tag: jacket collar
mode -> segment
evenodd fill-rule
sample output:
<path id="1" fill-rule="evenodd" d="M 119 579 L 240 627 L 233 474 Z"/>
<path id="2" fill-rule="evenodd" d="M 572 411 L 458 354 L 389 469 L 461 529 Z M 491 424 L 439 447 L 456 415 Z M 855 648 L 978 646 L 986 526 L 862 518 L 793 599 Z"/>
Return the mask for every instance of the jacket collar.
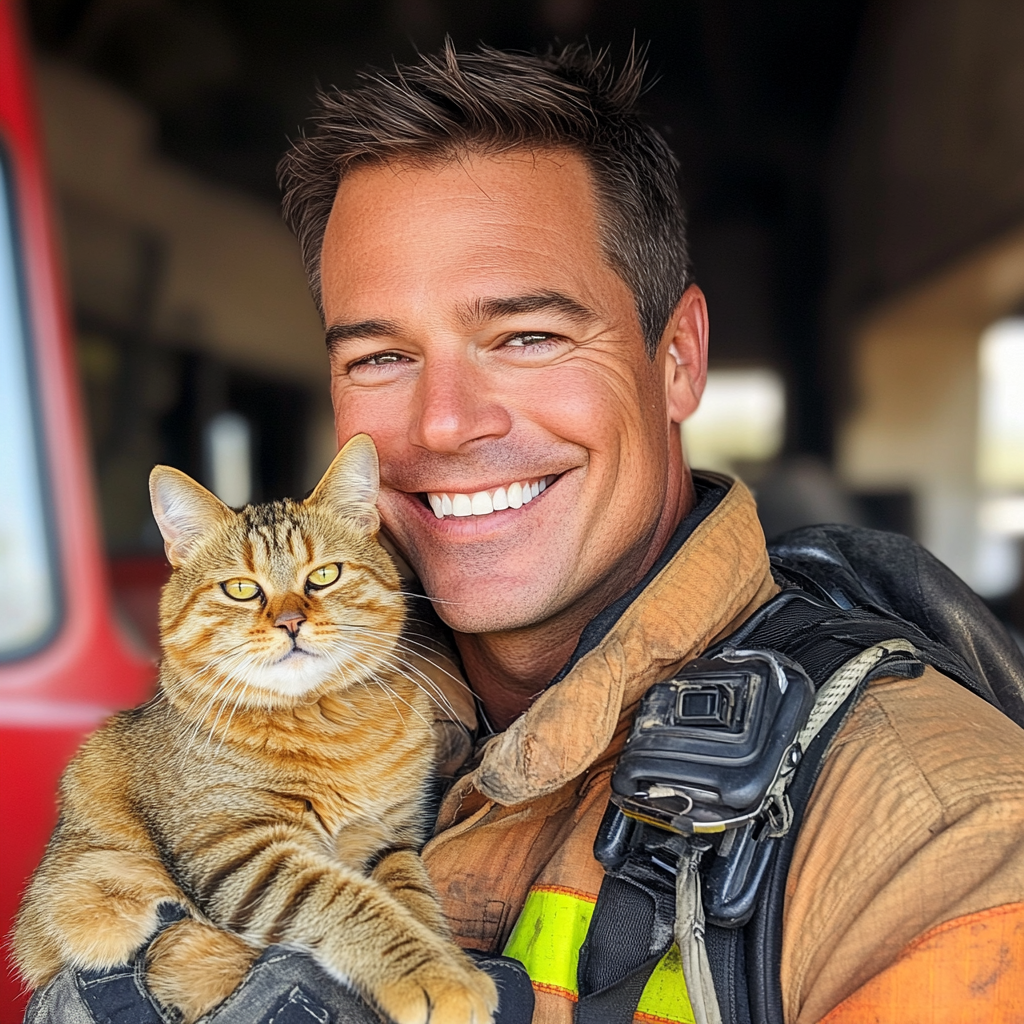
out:
<path id="1" fill-rule="evenodd" d="M 631 711 L 646 689 L 704 651 L 718 637 L 727 635 L 776 591 L 753 498 L 743 484 L 715 475 L 702 473 L 703 481 L 726 489 L 724 495 L 695 525 L 665 564 L 657 564 L 638 593 L 627 595 L 620 613 L 599 638 L 588 628 L 567 670 L 519 719 L 489 742 L 476 769 L 458 782 L 449 796 L 458 799 L 472 788 L 503 806 L 521 803 L 552 793 L 587 770 L 609 746 L 622 715 Z"/>

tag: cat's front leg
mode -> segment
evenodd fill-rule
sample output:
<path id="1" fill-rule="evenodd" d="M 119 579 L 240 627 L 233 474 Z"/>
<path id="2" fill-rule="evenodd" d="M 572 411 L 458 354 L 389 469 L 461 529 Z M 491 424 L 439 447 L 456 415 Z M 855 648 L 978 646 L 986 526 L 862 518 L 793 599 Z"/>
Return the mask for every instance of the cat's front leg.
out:
<path id="1" fill-rule="evenodd" d="M 384 856 L 372 871 L 371 877 L 385 886 L 394 898 L 430 930 L 446 938 L 450 937 L 449 926 L 441 908 L 440 902 L 421 857 L 411 849 L 393 850 Z"/>
<path id="2" fill-rule="evenodd" d="M 146 982 L 149 989 L 161 1004 L 181 1010 L 184 1024 L 190 1024 L 222 1002 L 237 988 L 260 952 L 235 934 L 191 918 L 186 918 L 165 929 L 150 946 L 146 958 Z"/>
<path id="3" fill-rule="evenodd" d="M 277 825 L 270 829 L 251 829 L 224 840 L 232 855 L 194 883 L 207 916 L 223 927 L 237 932 L 253 945 L 292 944 L 308 950 L 327 970 L 350 985 L 397 1024 L 489 1024 L 498 1001 L 495 985 L 459 948 L 416 918 L 382 882 L 345 867 L 306 846 L 301 832 Z M 401 873 L 401 857 L 393 866 L 396 882 Z M 243 856 L 242 841 L 252 854 Z"/>
<path id="4" fill-rule="evenodd" d="M 157 909 L 161 902 L 186 902 L 159 860 L 139 853 L 106 849 L 89 849 L 50 857 L 39 866 L 23 901 L 14 937 L 15 957 L 23 977 L 33 988 L 45 984 L 64 966 L 92 969 L 107 969 L 127 962 L 157 928 Z"/>
<path id="5" fill-rule="evenodd" d="M 320 932 L 313 947 L 320 962 L 339 973 L 395 1024 L 489 1024 L 497 1005 L 497 991 L 492 979 L 473 965 L 466 955 L 447 938 L 448 929 L 442 918 L 442 930 L 427 926 L 377 878 L 324 877 L 318 896 L 309 899 L 310 908 L 322 899 L 337 924 Z M 418 871 L 409 871 L 409 859 L 400 857 L 393 865 L 392 882 L 404 878 L 406 900 L 414 899 L 423 911 L 425 892 L 414 896 L 409 884 Z"/>

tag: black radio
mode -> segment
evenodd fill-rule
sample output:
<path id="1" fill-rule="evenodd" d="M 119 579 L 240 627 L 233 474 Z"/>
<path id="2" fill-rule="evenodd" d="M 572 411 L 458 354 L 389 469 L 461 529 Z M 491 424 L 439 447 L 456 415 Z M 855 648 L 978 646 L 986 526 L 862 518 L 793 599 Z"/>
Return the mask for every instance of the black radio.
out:
<path id="1" fill-rule="evenodd" d="M 611 780 L 611 803 L 599 830 L 593 852 L 608 872 L 619 871 L 630 857 L 638 857 L 674 875 L 682 843 L 717 853 L 704 879 L 703 903 L 709 920 L 724 927 L 737 928 L 749 920 L 773 845 L 772 838 L 788 828 L 785 783 L 803 755 L 797 740 L 815 702 L 815 688 L 801 666 L 779 653 L 765 650 L 727 650 L 714 657 L 692 661 L 672 679 L 656 684 L 643 696 L 632 729 Z"/>
<path id="2" fill-rule="evenodd" d="M 770 809 L 772 784 L 795 767 L 801 753 L 795 741 L 813 706 L 816 690 L 800 665 L 775 652 L 760 650 L 735 650 L 689 663 L 675 678 L 654 685 L 643 697 L 630 734 L 612 778 L 612 800 L 626 815 L 681 834 L 714 833 L 743 825 Z"/>

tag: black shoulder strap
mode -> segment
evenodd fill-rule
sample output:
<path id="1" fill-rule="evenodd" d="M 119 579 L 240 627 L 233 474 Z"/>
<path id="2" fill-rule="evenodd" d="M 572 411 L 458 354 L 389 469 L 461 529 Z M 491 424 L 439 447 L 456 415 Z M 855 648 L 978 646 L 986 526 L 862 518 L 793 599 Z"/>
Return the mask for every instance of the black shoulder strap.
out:
<path id="1" fill-rule="evenodd" d="M 789 867 L 806 808 L 832 743 L 870 681 L 883 675 L 901 675 L 912 679 L 923 671 L 921 659 L 897 653 L 879 664 L 853 691 L 810 744 L 787 791 L 794 819 L 787 833 L 775 844 L 753 917 L 741 930 L 708 926 L 708 952 L 724 1019 L 753 1024 L 775 1024 L 783 1019 L 781 984 L 782 914 Z M 928 662 L 939 661 L 938 669 L 955 674 L 961 682 L 977 692 L 980 688 L 967 666 L 931 641 L 912 624 L 853 607 L 845 609 L 793 587 L 783 591 L 759 609 L 737 632 L 708 652 L 709 656 L 728 645 L 774 649 L 798 661 L 818 687 L 849 659 L 868 647 L 899 635 L 911 641 Z"/>
<path id="2" fill-rule="evenodd" d="M 792 531 L 769 548 L 774 571 L 784 589 L 705 656 L 712 657 L 726 647 L 760 648 L 782 653 L 799 663 L 818 688 L 844 663 L 868 648 L 897 637 L 911 641 L 917 657 L 894 652 L 865 677 L 808 747 L 787 793 L 793 814 L 791 828 L 774 846 L 753 916 L 742 929 L 707 925 L 705 941 L 723 1020 L 744 1024 L 775 1024 L 783 1018 L 780 976 L 784 893 L 790 864 L 805 811 L 832 742 L 856 704 L 867 683 L 882 675 L 918 676 L 929 663 L 1024 726 L 1024 655 L 979 598 L 938 560 L 906 537 L 847 526 L 821 526 Z M 625 1024 L 633 1017 L 646 981 L 673 939 L 664 930 L 675 908 L 671 879 L 651 864 L 641 841 L 626 862 L 606 875 L 579 963 L 576 1024 Z"/>
<path id="3" fill-rule="evenodd" d="M 574 1012 L 574 1024 L 627 1024 L 632 1021 L 644 989 L 655 968 L 672 944 L 675 913 L 675 879 L 664 861 L 646 855 L 627 858 L 620 867 L 606 871 L 586 939 L 580 951 L 577 978 L 579 996 Z M 656 843 L 669 839 L 667 834 L 658 830 L 661 834 L 652 837 Z"/>
<path id="4" fill-rule="evenodd" d="M 841 608 L 862 608 L 912 627 L 925 636 L 930 647 L 926 661 L 975 692 L 1024 727 L 1024 653 L 980 598 L 954 573 L 919 544 L 902 535 L 841 524 L 803 527 L 785 534 L 768 546 L 773 565 Z"/>

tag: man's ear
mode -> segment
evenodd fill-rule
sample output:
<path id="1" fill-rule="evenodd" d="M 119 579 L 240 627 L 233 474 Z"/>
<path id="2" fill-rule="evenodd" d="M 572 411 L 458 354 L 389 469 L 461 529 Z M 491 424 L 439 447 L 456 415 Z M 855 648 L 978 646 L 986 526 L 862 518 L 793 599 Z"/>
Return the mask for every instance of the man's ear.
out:
<path id="1" fill-rule="evenodd" d="M 183 472 L 168 466 L 158 465 L 150 472 L 149 485 L 153 514 L 165 543 L 165 549 L 168 560 L 174 568 L 180 566 L 204 535 L 233 518 L 235 513 L 209 491 Z"/>
<path id="2" fill-rule="evenodd" d="M 349 440 L 336 456 L 306 502 L 326 505 L 338 516 L 354 521 L 371 534 L 376 534 L 380 526 L 376 505 L 379 488 L 379 464 L 375 447 L 369 435 L 359 433 Z"/>
<path id="3" fill-rule="evenodd" d="M 699 286 L 691 285 L 686 290 L 675 307 L 661 339 L 658 354 L 664 365 L 668 414 L 671 422 L 680 423 L 693 414 L 699 403 L 706 382 L 709 327 L 706 300 Z"/>

